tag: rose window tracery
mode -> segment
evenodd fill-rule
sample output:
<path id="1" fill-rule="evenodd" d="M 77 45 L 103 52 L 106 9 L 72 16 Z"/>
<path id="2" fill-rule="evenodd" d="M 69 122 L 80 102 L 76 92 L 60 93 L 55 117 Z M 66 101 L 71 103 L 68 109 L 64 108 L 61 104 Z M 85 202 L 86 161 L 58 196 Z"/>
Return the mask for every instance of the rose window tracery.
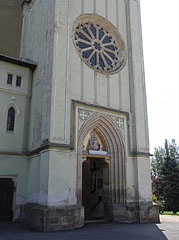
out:
<path id="1" fill-rule="evenodd" d="M 78 53 L 85 63 L 90 67 L 99 72 L 108 74 L 117 72 L 121 70 L 124 66 L 126 61 L 126 57 L 125 44 L 117 30 L 109 21 L 104 18 L 100 16 L 92 15 L 82 15 L 75 21 L 74 28 L 74 43 Z"/>

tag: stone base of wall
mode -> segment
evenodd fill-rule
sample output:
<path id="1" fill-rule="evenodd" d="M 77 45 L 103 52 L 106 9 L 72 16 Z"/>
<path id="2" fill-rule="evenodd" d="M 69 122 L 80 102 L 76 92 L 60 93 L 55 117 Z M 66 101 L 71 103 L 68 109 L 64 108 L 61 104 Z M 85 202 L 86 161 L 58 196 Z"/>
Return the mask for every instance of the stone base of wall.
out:
<path id="1" fill-rule="evenodd" d="M 27 203 L 24 208 L 25 218 L 25 222 L 29 224 L 33 228 L 43 232 L 64 230 L 68 230 L 81 227 L 84 225 L 84 207 L 80 205 L 65 206 L 55 207 L 49 207 L 35 204 Z M 111 210 L 112 210 L 108 220 L 118 223 L 153 223 L 151 222 L 159 223 L 159 210 L 158 205 L 154 205 L 151 203 L 127 203 L 123 204 L 113 204 Z"/>
<path id="2" fill-rule="evenodd" d="M 153 222 L 158 223 L 160 222 L 159 217 L 159 209 L 157 204 L 147 203 L 126 203 L 124 204 L 113 204 L 112 213 L 113 218 L 112 220 L 113 222 L 122 223 L 151 223 Z"/>
<path id="3" fill-rule="evenodd" d="M 78 205 L 66 206 L 54 207 L 50 207 L 34 204 L 29 203 L 25 205 L 25 222 L 31 226 L 31 227 L 40 231 L 46 232 L 50 231 L 67 230 L 76 228 L 81 227 L 84 225 L 84 209 L 82 206 Z"/>

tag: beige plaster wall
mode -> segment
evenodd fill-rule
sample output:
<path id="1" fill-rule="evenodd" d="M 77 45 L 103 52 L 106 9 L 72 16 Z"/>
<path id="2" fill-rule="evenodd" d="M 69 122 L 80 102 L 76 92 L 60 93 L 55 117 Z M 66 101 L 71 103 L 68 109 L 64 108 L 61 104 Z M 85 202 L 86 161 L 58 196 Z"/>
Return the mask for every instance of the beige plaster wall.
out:
<path id="1" fill-rule="evenodd" d="M 33 75 L 33 79 L 32 94 L 30 122 L 29 141 L 29 150 L 39 147 L 44 140 L 49 139 L 50 126 L 51 122 L 50 118 L 51 106 L 51 98 L 52 76 L 53 54 L 54 48 L 53 43 L 54 31 L 55 27 L 54 23 L 55 9 L 55 1 L 41 0 L 37 0 L 29 9 L 27 8 L 28 4 L 24 6 L 24 12 L 21 47 L 20 56 L 26 58 L 33 60 L 38 62 L 38 66 Z"/>
<path id="2" fill-rule="evenodd" d="M 1 124 L 0 131 L 0 151 L 15 152 L 21 152 L 27 150 L 28 133 L 29 117 L 30 98 L 31 94 L 32 74 L 30 69 L 28 68 L 20 66 L 10 63 L 0 61 L 0 79 L 1 77 L 0 86 L 0 120 Z M 7 119 L 8 109 L 13 106 L 15 113 L 15 122 L 14 131 L 10 132 L 6 131 Z M 22 79 L 22 83 L 21 87 L 16 87 L 16 77 L 20 75 Z M 7 77 L 8 73 L 13 75 L 12 85 L 7 85 Z"/>
<path id="3" fill-rule="evenodd" d="M 6 177 L 13 178 L 14 184 L 15 182 L 14 189 L 13 209 L 14 220 L 20 217 L 21 212 L 20 207 L 20 206 L 25 204 L 27 200 L 27 196 L 28 178 L 28 161 L 26 157 L 20 156 L 10 156 L 4 155 L 4 156 L 0 154 L 0 177 Z"/>
<path id="4" fill-rule="evenodd" d="M 142 202 L 147 202 L 152 201 L 152 194 L 151 183 L 150 164 L 150 158 L 142 156 L 137 156 L 139 157 L 130 157 L 127 159 L 126 166 L 126 175 L 127 183 L 126 190 L 127 198 L 127 202 L 133 202 L 137 201 Z"/>
<path id="5" fill-rule="evenodd" d="M 70 139 L 70 119 L 69 114 L 71 106 L 71 99 L 80 100 L 85 102 L 94 103 L 98 105 L 128 111 L 130 110 L 129 97 L 129 92 L 128 61 L 121 73 L 113 75 L 108 78 L 104 75 L 97 73 L 87 67 L 80 59 L 76 52 L 72 39 L 73 22 L 81 13 L 96 13 L 108 18 L 119 30 L 127 45 L 127 38 L 125 0 L 98 1 L 100 0 L 92 1 L 82 0 L 70 1 L 46 1 L 36 0 L 27 11 L 25 5 L 21 50 L 21 56 L 31 59 L 39 63 L 38 67 L 34 74 L 33 90 L 33 94 L 31 112 L 31 134 L 29 140 L 29 148 L 32 149 L 40 145 L 45 139 L 58 143 L 69 143 Z M 39 133 L 38 136 L 34 136 L 32 132 L 38 129 Z M 39 102 L 38 106 L 34 103 Z"/>
<path id="6" fill-rule="evenodd" d="M 0 3 L 0 27 L 1 31 L 0 38 L 0 53 L 10 56 L 18 58 L 19 56 L 20 39 L 21 35 L 22 15 L 22 9 L 21 5 L 23 1 L 24 0 L 1 0 Z"/>
<path id="7" fill-rule="evenodd" d="M 27 193 L 27 201 L 44 205 L 52 206 L 69 205 L 73 205 L 77 203 L 76 192 L 76 183 L 77 177 L 76 179 L 77 160 L 76 153 L 70 151 L 60 150 L 50 149 L 52 150 L 42 152 L 41 154 L 29 158 L 29 168 Z"/>
<path id="8" fill-rule="evenodd" d="M 47 151 L 45 151 L 40 154 L 37 154 L 33 156 L 29 157 L 28 179 L 27 194 L 27 202 L 35 203 L 44 205 L 48 205 L 49 179 L 49 169 L 50 157 L 50 153 Z"/>
<path id="9" fill-rule="evenodd" d="M 36 155 L 30 158 L 29 159 L 28 172 L 29 170 L 28 177 L 27 196 L 27 202 L 39 203 L 39 199 L 40 185 L 40 155 Z"/>
<path id="10" fill-rule="evenodd" d="M 50 139 L 54 142 L 61 142 L 68 143 L 70 136 L 70 120 L 69 116 L 71 101 L 71 99 L 80 100 L 84 102 L 98 105 L 129 112 L 130 110 L 129 83 L 129 74 L 128 61 L 124 68 L 120 73 L 112 75 L 108 77 L 100 73 L 96 73 L 82 62 L 77 53 L 72 40 L 73 30 L 73 23 L 78 16 L 82 14 L 89 13 L 98 14 L 109 19 L 120 32 L 127 46 L 127 39 L 126 8 L 124 0 L 97 0 L 93 1 L 83 0 L 85 1 L 77 0 L 75 1 L 56 1 L 56 15 L 55 24 L 54 47 L 53 77 L 52 82 L 53 86 L 52 93 L 52 99 L 56 99 L 56 101 L 52 102 L 51 121 L 51 134 Z"/>
<path id="11" fill-rule="evenodd" d="M 77 158 L 76 153 L 70 151 L 64 150 L 51 150 L 50 153 L 49 173 L 48 196 L 48 205 L 52 206 L 55 205 L 73 205 L 77 204 L 77 199 L 76 192 L 77 190 L 76 185 L 77 177 L 76 173 L 77 167 Z"/>
<path id="12" fill-rule="evenodd" d="M 130 130 L 131 136 L 130 140 L 131 150 L 138 152 L 144 152 L 149 153 L 149 144 L 148 121 L 147 111 L 146 92 L 145 82 L 144 65 L 143 56 L 142 33 L 141 23 L 140 4 L 140 0 L 128 0 L 127 11 L 128 17 L 127 22 L 129 34 L 130 38 L 128 38 L 128 47 L 131 51 L 128 51 L 128 59 L 130 59 L 130 69 L 129 74 L 130 78 L 130 98 L 131 104 L 130 102 L 131 119 L 130 123 L 131 125 Z"/>
<path id="13" fill-rule="evenodd" d="M 133 151 L 139 153 L 148 153 L 149 148 L 144 75 L 140 15 L 139 0 L 96 0 L 92 1 L 86 0 L 59 0 L 53 1 L 41 0 L 37 0 L 29 7 L 25 5 L 24 12 L 24 18 L 22 35 L 21 56 L 31 59 L 38 62 L 38 67 L 34 73 L 33 79 L 32 102 L 31 107 L 29 139 L 29 150 L 37 148 L 47 140 L 54 143 L 63 144 L 70 144 L 71 124 L 71 100 L 79 100 L 86 103 L 118 110 L 126 111 L 129 115 L 129 120 L 126 124 L 126 132 L 124 141 L 126 146 L 127 175 L 126 180 L 129 201 L 134 201 L 139 200 L 139 194 L 141 201 L 151 201 L 151 191 L 146 195 L 144 189 L 150 189 L 149 166 L 149 162 L 142 158 L 138 160 L 138 157 L 129 158 Z M 123 37 L 127 47 L 128 59 L 125 68 L 119 73 L 108 78 L 104 75 L 95 73 L 82 62 L 77 54 L 72 41 L 73 23 L 77 16 L 84 13 L 95 13 L 103 16 L 109 19 L 118 29 Z M 60 152 L 42 152 L 40 163 L 40 188 L 39 203 L 44 204 L 57 204 L 68 203 L 68 199 L 75 203 L 75 196 L 73 191 L 69 193 L 69 188 L 75 190 L 77 169 L 75 166 L 77 158 L 76 148 L 72 154 L 65 150 Z M 76 121 L 72 123 L 76 127 Z M 76 128 L 76 136 L 79 135 Z M 73 140 L 77 143 L 77 137 Z"/>
<path id="14" fill-rule="evenodd" d="M 55 0 L 57 1 L 37 0 L 28 8 L 25 5 L 24 12 L 24 19 L 22 35 L 21 56 L 31 59 L 39 63 L 38 67 L 34 74 L 33 91 L 31 110 L 29 148 L 33 149 L 40 146 L 47 139 L 52 142 L 70 144 L 70 122 L 71 100 L 78 100 L 89 103 L 124 111 L 130 113 L 130 151 L 149 152 L 148 130 L 146 104 L 142 44 L 140 18 L 140 10 L 139 1 L 130 0 L 126 1 L 122 0 L 99 0 L 91 1 L 85 0 L 67 1 Z M 94 13 L 99 14 L 109 19 L 120 32 L 126 44 L 128 59 L 125 67 L 120 73 L 107 77 L 101 73 L 96 73 L 82 62 L 77 54 L 72 40 L 73 28 L 73 22 L 79 15 L 84 13 Z"/>
<path id="15" fill-rule="evenodd" d="M 27 189 L 28 169 L 28 162 L 27 158 L 19 156 L 4 156 L 0 155 L 0 162 L 1 166 L 0 171 L 0 176 L 15 176 L 17 180 L 16 199 L 16 203 L 18 204 L 24 201 L 25 203 L 26 199 Z"/>
<path id="16" fill-rule="evenodd" d="M 148 158 L 142 157 L 138 157 L 138 163 L 137 161 L 138 167 L 138 183 L 139 189 L 138 187 L 139 195 L 139 202 L 148 201 L 152 201 L 152 194 L 151 181 L 150 164 L 150 159 Z"/>

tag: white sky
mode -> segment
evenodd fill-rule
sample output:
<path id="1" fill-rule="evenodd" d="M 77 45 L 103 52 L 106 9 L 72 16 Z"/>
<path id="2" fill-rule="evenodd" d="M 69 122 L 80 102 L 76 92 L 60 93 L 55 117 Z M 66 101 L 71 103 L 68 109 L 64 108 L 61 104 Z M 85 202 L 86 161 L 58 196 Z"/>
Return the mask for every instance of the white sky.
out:
<path id="1" fill-rule="evenodd" d="M 165 138 L 170 141 L 174 138 L 179 146 L 179 69 L 179 0 L 141 0 L 141 15 L 142 19 L 143 41 L 144 52 L 145 74 L 147 92 L 148 114 L 149 120 L 150 150 L 153 154 L 154 147 L 164 145 Z"/>

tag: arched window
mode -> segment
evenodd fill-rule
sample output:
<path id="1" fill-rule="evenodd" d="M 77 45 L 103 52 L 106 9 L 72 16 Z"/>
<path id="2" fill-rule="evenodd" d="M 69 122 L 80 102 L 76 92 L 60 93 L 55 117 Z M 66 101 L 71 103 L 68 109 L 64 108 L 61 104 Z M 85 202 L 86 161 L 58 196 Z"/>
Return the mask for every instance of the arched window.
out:
<path id="1" fill-rule="evenodd" d="M 14 131 L 15 116 L 15 111 L 13 107 L 10 107 L 8 111 L 7 121 L 7 125 L 6 130 L 9 131 Z"/>

